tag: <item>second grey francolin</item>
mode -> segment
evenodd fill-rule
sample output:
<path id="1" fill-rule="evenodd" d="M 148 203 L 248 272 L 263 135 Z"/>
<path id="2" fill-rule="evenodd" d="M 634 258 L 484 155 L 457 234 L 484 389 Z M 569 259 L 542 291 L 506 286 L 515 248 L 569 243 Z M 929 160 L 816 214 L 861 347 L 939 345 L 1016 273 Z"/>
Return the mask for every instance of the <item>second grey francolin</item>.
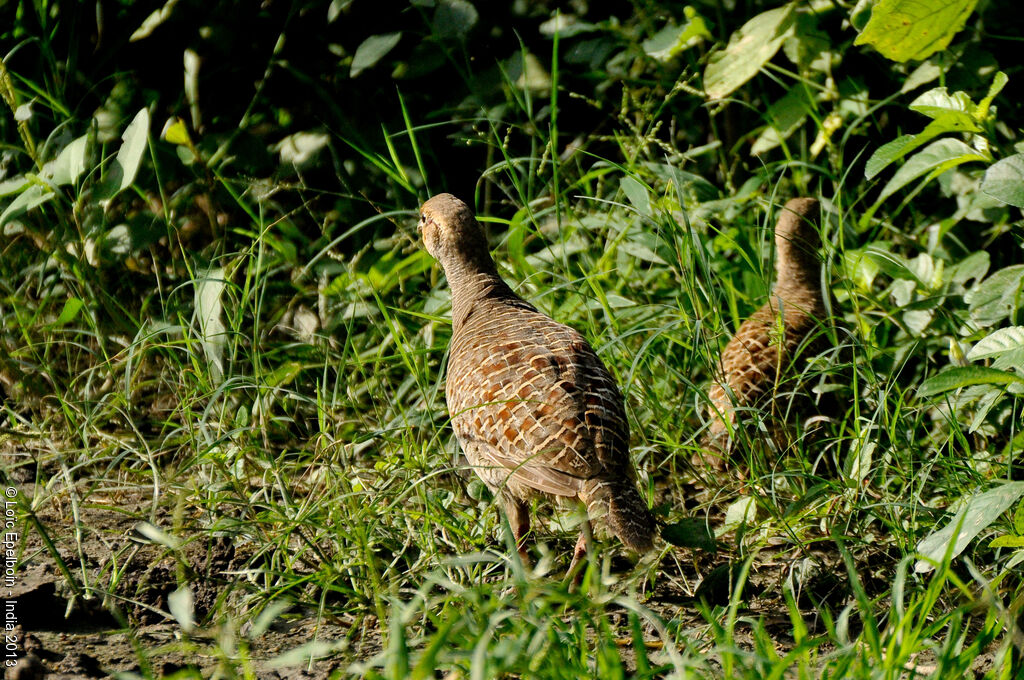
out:
<path id="1" fill-rule="evenodd" d="M 797 198 L 789 200 L 781 211 L 775 230 L 776 260 L 776 280 L 769 301 L 743 322 L 721 355 L 718 375 L 708 393 L 710 425 L 703 443 L 716 454 L 704 460 L 721 469 L 726 461 L 717 454 L 728 454 L 732 443 L 730 434 L 737 421 L 737 410 L 771 406 L 777 413 L 787 411 L 795 390 L 801 389 L 797 376 L 806 364 L 806 360 L 824 350 L 821 330 L 827 313 L 819 279 L 820 261 L 817 254 L 821 244 L 817 224 L 819 217 L 819 202 L 811 198 Z"/>
<path id="2" fill-rule="evenodd" d="M 526 559 L 525 540 L 530 528 L 529 500 L 537 495 L 584 503 L 588 516 L 574 552 L 570 573 L 585 552 L 590 533 L 589 517 L 604 515 L 612 532 L 629 548 L 642 553 L 652 548 L 657 523 L 635 486 L 633 468 L 629 455 L 629 429 L 621 394 L 615 382 L 585 338 L 574 329 L 553 320 L 516 295 L 498 273 L 482 229 L 468 205 L 450 194 L 439 194 L 423 204 L 418 227 L 427 250 L 443 266 L 451 292 L 453 329 L 447 369 L 446 399 L 454 432 L 470 465 L 491 490 L 500 496 L 521 555 Z"/>

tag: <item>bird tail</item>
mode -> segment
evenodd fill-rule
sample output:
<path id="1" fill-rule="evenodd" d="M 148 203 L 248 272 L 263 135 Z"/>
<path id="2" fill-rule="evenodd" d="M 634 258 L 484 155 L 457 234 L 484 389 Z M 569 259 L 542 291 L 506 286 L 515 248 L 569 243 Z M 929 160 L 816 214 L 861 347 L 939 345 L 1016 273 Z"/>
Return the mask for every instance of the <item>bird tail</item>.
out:
<path id="1" fill-rule="evenodd" d="M 652 549 L 657 527 L 656 521 L 632 480 L 625 478 L 621 480 L 591 480 L 585 487 L 581 496 L 590 517 L 605 515 L 608 526 L 624 545 L 634 551 L 642 553 Z"/>

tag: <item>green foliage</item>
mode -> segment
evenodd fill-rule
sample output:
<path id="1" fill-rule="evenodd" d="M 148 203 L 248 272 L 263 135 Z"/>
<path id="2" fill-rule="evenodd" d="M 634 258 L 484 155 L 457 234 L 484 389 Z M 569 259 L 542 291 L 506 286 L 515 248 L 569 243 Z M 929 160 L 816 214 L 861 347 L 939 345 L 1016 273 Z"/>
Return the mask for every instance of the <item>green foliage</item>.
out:
<path id="1" fill-rule="evenodd" d="M 1020 595 L 1022 515 L 1006 515 L 1020 495 L 1024 282 L 1022 218 L 1020 14 L 1009 1 L 946 3 L 900 19 L 904 3 L 745 2 L 606 6 L 439 1 L 258 3 L 169 0 L 163 4 L 9 3 L 3 7 L 0 136 L 0 444 L 27 455 L 3 458 L 3 475 L 33 497 L 18 506 L 29 548 L 18 559 L 51 563 L 77 608 L 103 597 L 132 636 L 141 623 L 135 602 L 179 636 L 162 648 L 137 635 L 138 673 L 155 677 L 166 649 L 215 660 L 224 676 L 256 677 L 259 654 L 285 667 L 329 658 L 339 674 L 372 677 L 789 677 L 884 677 L 925 672 L 914 659 L 934 656 L 934 677 L 961 677 L 984 660 L 1018 673 L 1011 610 Z M 587 336 L 624 389 L 640 486 L 665 525 L 658 551 L 639 560 L 604 538 L 578 589 L 557 582 L 571 551 L 573 517 L 537 504 L 535 565 L 520 564 L 492 496 L 458 459 L 443 400 L 445 353 L 451 331 L 448 287 L 414 232 L 418 204 L 443 189 L 462 195 L 484 219 L 501 272 L 524 297 Z M 729 336 L 766 299 L 773 277 L 771 228 L 784 200 L 799 194 L 822 198 L 822 280 L 835 297 L 820 334 L 830 349 L 806 368 L 802 381 L 827 415 L 796 423 L 790 445 L 774 449 L 763 434 L 791 416 L 786 394 L 751 420 L 724 472 L 702 464 L 708 389 Z M 268 653 L 278 623 L 315 619 L 342 632 Z M 237 561 L 203 574 L 189 552 L 224 540 L 236 548 Z M 165 591 L 154 596 L 130 578 L 150 566 L 171 563 Z"/>
<path id="2" fill-rule="evenodd" d="M 950 133 L 971 134 L 975 145 L 969 146 L 958 139 L 947 137 L 932 143 L 911 157 L 897 171 L 883 189 L 875 204 L 861 220 L 865 225 L 882 202 L 918 178 L 927 175 L 925 182 L 931 181 L 947 171 L 964 163 L 980 161 L 991 162 L 989 151 L 991 140 L 981 134 L 993 127 L 994 115 L 991 109 L 992 102 L 1008 83 L 1007 75 L 1000 71 L 996 75 L 986 96 L 977 104 L 973 103 L 967 93 L 959 91 L 950 96 L 944 86 L 924 92 L 909 105 L 910 109 L 933 119 L 923 131 L 916 135 L 904 135 L 882 146 L 874 152 L 865 167 L 865 178 L 872 179 L 888 166 L 937 136 Z M 990 195 L 997 178 L 982 181 L 981 191 Z"/>
<path id="3" fill-rule="evenodd" d="M 760 14 L 750 20 L 730 36 L 729 44 L 723 49 L 711 54 L 704 75 L 704 85 L 707 96 L 712 99 L 719 99 L 730 94 L 752 78 L 776 53 L 790 34 L 793 26 L 793 3 Z"/>
<path id="4" fill-rule="evenodd" d="M 1024 154 L 1016 154 L 996 162 L 987 169 L 980 188 L 982 192 L 1004 203 L 1020 208 L 1024 208 Z"/>
<path id="5" fill-rule="evenodd" d="M 392 33 L 370 36 L 359 45 L 353 58 L 349 76 L 354 78 L 361 72 L 375 65 L 397 45 L 402 35 L 400 31 Z"/>
<path id="6" fill-rule="evenodd" d="M 871 18 L 854 43 L 858 45 L 865 44 L 870 45 L 887 57 L 896 61 L 922 60 L 947 47 L 954 36 L 961 30 L 977 4 L 977 0 L 881 0 L 871 6 Z"/>
<path id="7" fill-rule="evenodd" d="M 914 567 L 917 572 L 930 571 L 938 564 L 956 557 L 983 530 L 996 520 L 1024 494 L 1024 482 L 1013 482 L 1000 485 L 983 493 L 961 500 L 959 512 L 941 529 L 933 533 L 921 541 L 917 548 L 922 557 Z"/>

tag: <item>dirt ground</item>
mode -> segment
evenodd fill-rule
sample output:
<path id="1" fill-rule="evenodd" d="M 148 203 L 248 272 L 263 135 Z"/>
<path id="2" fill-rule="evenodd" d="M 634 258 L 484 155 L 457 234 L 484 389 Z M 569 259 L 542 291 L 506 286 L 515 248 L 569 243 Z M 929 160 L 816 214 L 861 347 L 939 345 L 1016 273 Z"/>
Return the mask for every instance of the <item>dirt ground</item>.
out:
<path id="1" fill-rule="evenodd" d="M 21 561 L 4 611 L 13 611 L 16 627 L 8 632 L 8 641 L 16 637 L 19 657 L 15 666 L 5 668 L 5 678 L 101 678 L 120 671 L 162 677 L 190 667 L 209 677 L 231 659 L 235 673 L 247 672 L 262 679 L 321 678 L 353 671 L 352 664 L 372 658 L 381 648 L 381 635 L 373 615 L 339 620 L 319 618 L 314 610 L 294 609 L 275 619 L 264 632 L 252 633 L 256 612 L 246 617 L 247 571 L 253 570 L 253 548 L 223 539 L 195 542 L 172 550 L 140 532 L 140 522 L 146 520 L 153 499 L 133 489 L 90 490 L 87 503 L 74 507 L 65 495 L 34 487 L 35 471 L 0 455 L 8 480 L 27 501 L 39 496 L 50 499 L 36 504 L 35 515 L 42 530 L 19 536 Z M 751 572 L 744 615 L 761 620 L 781 655 L 793 646 L 792 625 L 782 595 L 783 583 L 791 583 L 811 634 L 823 632 L 815 601 L 839 610 L 851 597 L 838 555 L 780 545 L 763 548 Z M 730 593 L 728 557 L 679 549 L 671 552 L 660 564 L 660 577 L 644 604 L 667 620 L 673 618 L 696 635 L 706 634 L 707 627 L 697 607 L 695 596 L 723 605 Z M 183 579 L 191 586 L 195 618 L 199 622 L 225 602 L 243 613 L 237 624 L 202 625 L 183 638 L 182 627 L 172 616 L 170 598 Z M 862 577 L 869 593 L 885 592 L 889 567 L 899 559 L 880 552 L 863 563 Z M 73 593 L 41 535 L 50 536 L 65 568 L 75 575 L 75 582 L 93 584 L 93 591 Z M 755 646 L 748 624 L 737 625 L 737 645 L 748 648 Z M 72 512 L 78 514 L 80 526 L 96 528 L 78 537 L 69 531 Z M 629 636 L 627 614 L 612 612 L 609 618 Z M 613 571 L 631 566 L 613 563 Z"/>
<path id="2" fill-rule="evenodd" d="M 17 665 L 5 667 L 5 678 L 101 678 L 122 671 L 162 677 L 192 666 L 207 676 L 216 671 L 223 658 L 249 658 L 248 666 L 235 663 L 238 670 L 247 669 L 260 679 L 323 678 L 350 665 L 353 658 L 367 658 L 380 651 L 380 640 L 375 620 L 363 620 L 357 630 L 351 622 L 318 619 L 314 612 L 288 611 L 257 636 L 248 636 L 250 625 L 200 627 L 183 639 L 182 626 L 171 616 L 169 599 L 183 576 L 192 591 L 194 619 L 201 622 L 223 598 L 237 598 L 241 594 L 244 577 L 239 575 L 248 555 L 226 538 L 182 546 L 176 554 L 138 531 L 150 501 L 137 492 L 90 493 L 89 502 L 74 509 L 82 526 L 96 529 L 80 537 L 68 536 L 72 522 L 66 497 L 36 508 L 35 515 L 43 532 L 30 530 L 21 540 L 21 560 L 4 611 L 12 611 L 17 626 L 7 636 L 19 644 Z M 67 580 L 40 535 L 45 531 L 76 581 L 92 584 L 92 591 L 71 592 Z M 8 479 L 28 501 L 39 491 L 33 483 Z M 304 646 L 330 654 L 326 659 L 297 652 Z M 113 592 L 103 592 L 114 581 Z"/>

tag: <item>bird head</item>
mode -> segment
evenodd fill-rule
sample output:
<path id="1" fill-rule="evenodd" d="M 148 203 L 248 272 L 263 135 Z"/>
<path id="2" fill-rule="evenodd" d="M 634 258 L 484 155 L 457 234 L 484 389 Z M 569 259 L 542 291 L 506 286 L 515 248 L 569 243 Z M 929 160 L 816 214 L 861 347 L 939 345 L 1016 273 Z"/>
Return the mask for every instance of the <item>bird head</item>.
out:
<path id="1" fill-rule="evenodd" d="M 431 198 L 422 205 L 417 229 L 421 235 L 426 249 L 447 271 L 449 266 L 464 263 L 490 261 L 489 249 L 483 230 L 468 205 L 451 194 L 443 193 Z"/>

